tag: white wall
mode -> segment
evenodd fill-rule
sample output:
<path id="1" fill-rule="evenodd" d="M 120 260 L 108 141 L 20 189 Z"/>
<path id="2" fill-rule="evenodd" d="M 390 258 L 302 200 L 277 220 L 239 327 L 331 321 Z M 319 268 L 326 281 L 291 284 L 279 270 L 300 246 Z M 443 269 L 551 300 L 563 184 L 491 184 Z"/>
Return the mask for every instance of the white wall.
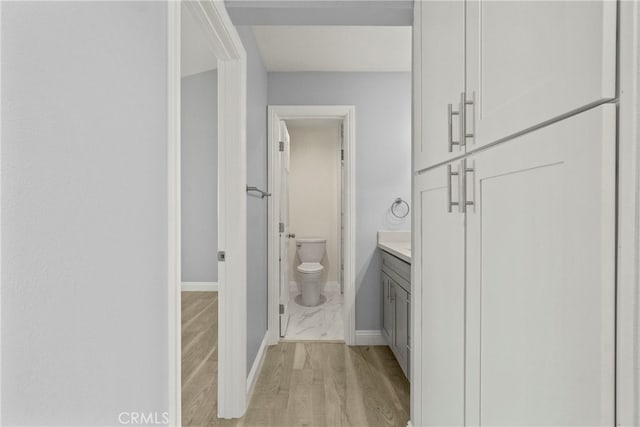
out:
<path id="1" fill-rule="evenodd" d="M 217 193 L 218 178 L 217 169 L 218 154 L 217 135 L 217 70 L 211 70 L 181 78 L 181 263 L 182 282 L 217 282 L 217 257 L 218 243 L 217 222 L 218 218 Z"/>
<path id="2" fill-rule="evenodd" d="M 390 207 L 397 196 L 411 201 L 411 73 L 296 72 L 286 73 L 269 73 L 269 105 L 355 105 L 356 111 L 356 330 L 375 330 L 381 328 L 382 293 L 380 278 L 381 261 L 376 239 L 378 230 L 410 230 L 410 215 L 404 220 L 397 220 L 390 215 Z"/>
<path id="3" fill-rule="evenodd" d="M 302 125 L 298 125 L 296 119 L 287 122 L 290 138 L 290 173 L 289 180 L 290 232 L 296 234 L 296 238 L 311 237 L 327 238 L 326 253 L 322 262 L 325 267 L 325 281 L 338 281 L 340 264 L 338 252 L 340 239 L 340 122 L 307 121 Z M 289 252 L 290 256 L 291 280 L 298 280 L 296 267 L 301 263 L 296 254 L 296 240 L 291 238 Z"/>
<path id="4" fill-rule="evenodd" d="M 167 5 L 163 2 L 1 2 L 2 78 L 2 225 L 2 425 L 117 425 L 121 410 L 161 414 L 168 409 L 167 276 L 168 230 L 167 207 Z"/>

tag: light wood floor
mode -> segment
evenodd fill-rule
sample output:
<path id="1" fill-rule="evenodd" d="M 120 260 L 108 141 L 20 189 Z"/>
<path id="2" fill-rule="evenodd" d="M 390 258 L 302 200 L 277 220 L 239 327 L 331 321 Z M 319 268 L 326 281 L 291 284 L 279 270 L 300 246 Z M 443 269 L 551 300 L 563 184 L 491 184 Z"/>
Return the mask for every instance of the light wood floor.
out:
<path id="1" fill-rule="evenodd" d="M 281 343 L 268 349 L 262 370 L 246 415 L 241 420 L 220 420 L 216 418 L 217 385 L 217 293 L 187 292 L 182 294 L 182 420 L 184 426 L 328 426 L 406 426 L 409 416 L 409 384 L 388 347 L 380 346 L 347 347 L 343 344 L 329 343 Z"/>

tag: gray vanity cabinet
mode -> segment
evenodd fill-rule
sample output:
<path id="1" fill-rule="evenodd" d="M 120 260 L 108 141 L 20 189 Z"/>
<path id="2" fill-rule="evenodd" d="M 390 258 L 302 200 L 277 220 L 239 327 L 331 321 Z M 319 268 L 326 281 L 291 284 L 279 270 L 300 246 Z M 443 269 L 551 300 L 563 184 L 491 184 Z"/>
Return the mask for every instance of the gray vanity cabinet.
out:
<path id="1" fill-rule="evenodd" d="M 386 252 L 382 252 L 383 262 L 381 279 L 383 295 L 383 311 L 382 334 L 393 352 L 407 378 L 409 378 L 410 336 L 410 264 Z"/>
<path id="2" fill-rule="evenodd" d="M 388 275 L 383 272 L 382 275 L 383 301 L 383 317 L 382 334 L 388 343 L 392 343 L 394 338 L 395 303 L 393 299 L 393 289 L 392 280 Z"/>

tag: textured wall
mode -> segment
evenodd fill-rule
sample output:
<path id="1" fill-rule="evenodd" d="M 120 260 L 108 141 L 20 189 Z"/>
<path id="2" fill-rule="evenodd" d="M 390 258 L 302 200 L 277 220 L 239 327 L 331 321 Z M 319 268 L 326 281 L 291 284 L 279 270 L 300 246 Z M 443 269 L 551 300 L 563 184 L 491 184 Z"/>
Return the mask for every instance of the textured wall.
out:
<path id="1" fill-rule="evenodd" d="M 161 2 L 2 2 L 2 225 L 2 425 L 117 425 L 121 410 L 161 414 L 168 409 L 167 346 L 167 73 L 167 5 Z"/>
<path id="2" fill-rule="evenodd" d="M 376 248 L 377 230 L 410 230 L 410 216 L 403 221 L 396 220 L 391 216 L 389 208 L 397 196 L 411 201 L 411 73 L 363 73 L 303 72 L 281 73 L 269 73 L 269 105 L 355 105 L 356 113 L 356 330 L 379 330 L 381 326 L 382 293 L 380 282 L 380 255 Z"/>
<path id="3" fill-rule="evenodd" d="M 217 222 L 218 218 L 217 205 L 217 163 L 218 159 L 217 130 L 217 72 L 212 70 L 182 78 L 181 97 L 181 176 L 181 218 L 182 282 L 217 282 L 217 251 L 218 245 Z"/>

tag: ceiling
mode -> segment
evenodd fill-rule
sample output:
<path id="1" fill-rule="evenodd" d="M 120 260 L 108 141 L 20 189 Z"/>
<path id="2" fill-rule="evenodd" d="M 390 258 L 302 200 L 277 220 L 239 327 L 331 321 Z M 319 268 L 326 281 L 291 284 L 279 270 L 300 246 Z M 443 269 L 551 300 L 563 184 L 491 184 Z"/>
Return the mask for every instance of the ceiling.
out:
<path id="1" fill-rule="evenodd" d="M 356 72 L 374 72 L 411 71 L 411 55 L 412 29 L 408 26 L 252 26 L 256 41 L 267 71 L 333 71 Z"/>
<path id="2" fill-rule="evenodd" d="M 215 55 L 210 49 L 205 37 L 205 35 L 200 25 L 193 16 L 189 8 L 183 7 L 181 15 L 181 73 L 182 77 L 188 76 L 217 68 L 217 61 Z"/>
<path id="3" fill-rule="evenodd" d="M 226 0 L 225 3 L 230 16 L 235 25 L 366 25 L 372 26 L 397 25 L 412 26 L 414 0 Z"/>

